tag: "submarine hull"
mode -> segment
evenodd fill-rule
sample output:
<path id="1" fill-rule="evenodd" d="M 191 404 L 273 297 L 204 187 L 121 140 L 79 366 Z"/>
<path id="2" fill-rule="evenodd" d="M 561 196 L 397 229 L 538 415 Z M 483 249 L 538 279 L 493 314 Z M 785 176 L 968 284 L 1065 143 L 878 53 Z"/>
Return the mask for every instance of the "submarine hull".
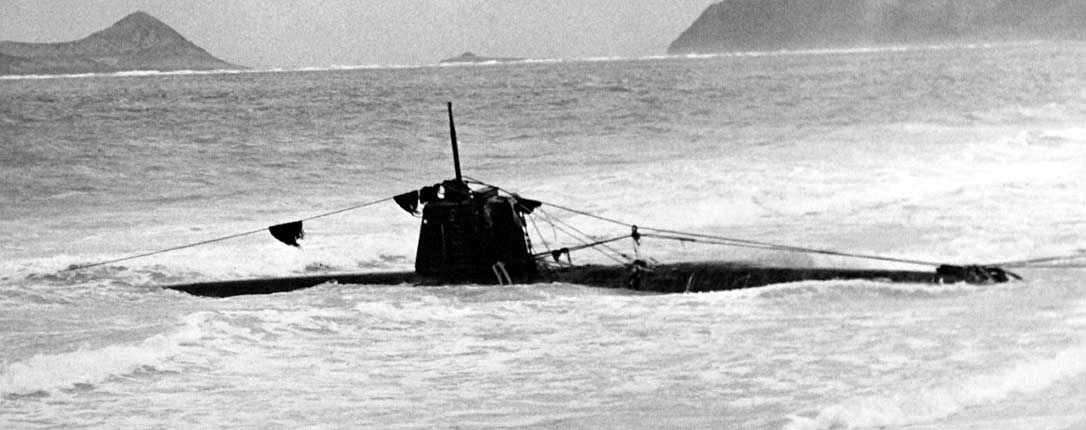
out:
<path id="1" fill-rule="evenodd" d="M 935 284 L 954 283 L 988 284 L 1003 282 L 999 280 L 980 280 L 934 271 L 881 270 L 761 267 L 730 263 L 707 263 L 660 264 L 652 267 L 607 265 L 586 265 L 556 268 L 540 268 L 538 273 L 512 281 L 519 284 L 557 282 L 605 288 L 619 288 L 658 293 L 704 292 L 733 290 L 800 281 L 852 280 L 857 279 L 898 283 Z M 328 283 L 371 285 L 454 285 L 458 284 L 493 285 L 503 283 L 498 276 L 474 275 L 451 279 L 421 275 L 414 272 L 381 272 L 377 273 L 337 274 L 295 277 L 268 278 L 170 285 L 165 288 L 199 296 L 217 297 L 288 292 Z"/>

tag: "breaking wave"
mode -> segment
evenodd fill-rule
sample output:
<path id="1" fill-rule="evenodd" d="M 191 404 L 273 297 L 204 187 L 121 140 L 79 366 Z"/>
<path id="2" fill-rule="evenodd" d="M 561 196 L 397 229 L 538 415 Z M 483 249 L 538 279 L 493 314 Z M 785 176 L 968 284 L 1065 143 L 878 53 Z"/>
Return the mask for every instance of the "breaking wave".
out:
<path id="1" fill-rule="evenodd" d="M 941 285 L 937 284 L 916 284 L 883 282 L 867 280 L 832 280 L 830 281 L 805 281 L 781 284 L 748 290 L 743 290 L 742 294 L 766 300 L 795 300 L 844 301 L 871 297 L 894 298 L 926 298 L 966 294 L 1003 287 L 970 285 L 963 283 Z"/>
<path id="2" fill-rule="evenodd" d="M 4 364 L 0 369 L 0 395 L 43 395 L 53 391 L 92 386 L 118 376 L 128 375 L 142 371 L 159 371 L 171 368 L 170 358 L 180 353 L 186 344 L 200 339 L 203 333 L 200 326 L 206 317 L 202 314 L 192 314 L 184 318 L 185 324 L 174 332 L 156 335 L 136 344 L 112 345 L 96 349 L 79 349 L 74 351 L 56 354 L 38 354 L 26 360 Z"/>
<path id="3" fill-rule="evenodd" d="M 1061 381 L 1086 373 L 1086 343 L 1065 349 L 1052 357 L 1022 362 L 998 372 L 976 376 L 963 381 L 935 386 L 917 391 L 888 395 L 856 397 L 822 409 L 813 417 L 795 415 L 789 417 L 792 421 L 784 427 L 788 430 L 803 430 L 910 425 L 945 418 L 971 407 L 997 402 L 1016 394 L 1030 394 L 1042 391 Z"/>
<path id="4" fill-rule="evenodd" d="M 103 73 L 58 74 L 54 75 L 41 74 L 23 75 L 0 75 L 0 80 L 29 80 L 52 79 L 77 78 L 100 77 L 131 77 L 164 76 L 203 75 L 224 74 L 234 74 L 260 72 L 260 70 L 245 70 L 221 69 L 219 70 L 184 70 L 170 71 L 138 70 Z"/>

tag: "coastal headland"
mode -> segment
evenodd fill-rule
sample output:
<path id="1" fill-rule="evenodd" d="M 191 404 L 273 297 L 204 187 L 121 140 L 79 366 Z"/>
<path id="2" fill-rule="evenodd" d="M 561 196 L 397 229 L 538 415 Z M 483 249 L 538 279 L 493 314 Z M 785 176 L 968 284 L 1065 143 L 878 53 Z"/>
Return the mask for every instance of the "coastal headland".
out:
<path id="1" fill-rule="evenodd" d="M 1086 40 L 1086 2 L 1079 0 L 724 0 L 708 7 L 668 48 L 668 54 L 707 53 L 801 49 L 842 48 L 888 45 L 1027 41 L 1040 40 Z"/>
<path id="2" fill-rule="evenodd" d="M 225 70 L 245 68 L 217 58 L 187 39 L 165 23 L 144 12 L 135 12 L 125 17 L 111 26 L 79 40 L 59 43 L 34 43 L 7 41 L 0 42 L 0 75 L 55 74 L 103 73 L 127 71 Z"/>

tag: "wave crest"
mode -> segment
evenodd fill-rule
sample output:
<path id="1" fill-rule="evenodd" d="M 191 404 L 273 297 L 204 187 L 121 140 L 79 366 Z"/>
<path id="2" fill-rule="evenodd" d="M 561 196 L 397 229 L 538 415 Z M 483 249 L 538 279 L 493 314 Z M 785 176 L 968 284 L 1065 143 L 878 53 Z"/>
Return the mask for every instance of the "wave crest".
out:
<path id="1" fill-rule="evenodd" d="M 1015 394 L 1030 394 L 1042 391 L 1060 381 L 1086 373 L 1086 345 L 1078 345 L 1064 350 L 1052 357 L 1023 362 L 999 372 L 976 376 L 957 383 L 950 383 L 918 391 L 891 395 L 857 397 L 823 408 L 813 418 L 796 415 L 788 417 L 793 420 L 784 427 L 788 430 L 807 430 L 910 425 L 948 417 L 967 408 L 997 402 Z"/>
<path id="2" fill-rule="evenodd" d="M 170 366 L 169 358 L 179 354 L 185 344 L 200 339 L 203 333 L 200 326 L 206 317 L 202 314 L 193 314 L 185 318 L 185 325 L 177 331 L 153 336 L 137 344 L 121 345 L 112 345 L 97 349 L 80 348 L 74 351 L 56 354 L 38 354 L 26 360 L 9 363 L 0 367 L 0 395 L 41 395 L 54 390 L 93 386 L 114 377 L 138 372 L 142 370 L 161 370 Z"/>

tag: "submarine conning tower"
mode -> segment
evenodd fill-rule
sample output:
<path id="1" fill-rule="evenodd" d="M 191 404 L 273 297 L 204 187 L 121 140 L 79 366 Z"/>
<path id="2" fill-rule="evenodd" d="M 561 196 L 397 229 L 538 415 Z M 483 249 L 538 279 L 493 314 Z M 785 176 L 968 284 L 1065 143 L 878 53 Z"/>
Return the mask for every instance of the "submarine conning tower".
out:
<path id="1" fill-rule="evenodd" d="M 416 273 L 437 282 L 462 281 L 485 283 L 506 283 L 523 282 L 534 277 L 537 272 L 525 226 L 524 214 L 532 210 L 513 196 L 500 194 L 498 189 L 487 186 L 473 191 L 464 181 L 448 180 L 440 184 L 420 190 L 420 202 L 424 204 L 415 264 Z"/>
<path id="2" fill-rule="evenodd" d="M 540 203 L 508 194 L 502 195 L 496 187 L 487 186 L 474 190 L 462 178 L 452 107 L 449 101 L 448 106 L 450 134 L 456 178 L 428 187 L 424 187 L 417 192 L 417 201 L 412 194 L 399 203 L 413 213 L 415 202 L 424 204 L 415 264 L 416 273 L 432 282 L 440 283 L 458 281 L 486 283 L 505 283 L 524 282 L 538 274 L 526 229 L 524 214 L 530 213 Z"/>

